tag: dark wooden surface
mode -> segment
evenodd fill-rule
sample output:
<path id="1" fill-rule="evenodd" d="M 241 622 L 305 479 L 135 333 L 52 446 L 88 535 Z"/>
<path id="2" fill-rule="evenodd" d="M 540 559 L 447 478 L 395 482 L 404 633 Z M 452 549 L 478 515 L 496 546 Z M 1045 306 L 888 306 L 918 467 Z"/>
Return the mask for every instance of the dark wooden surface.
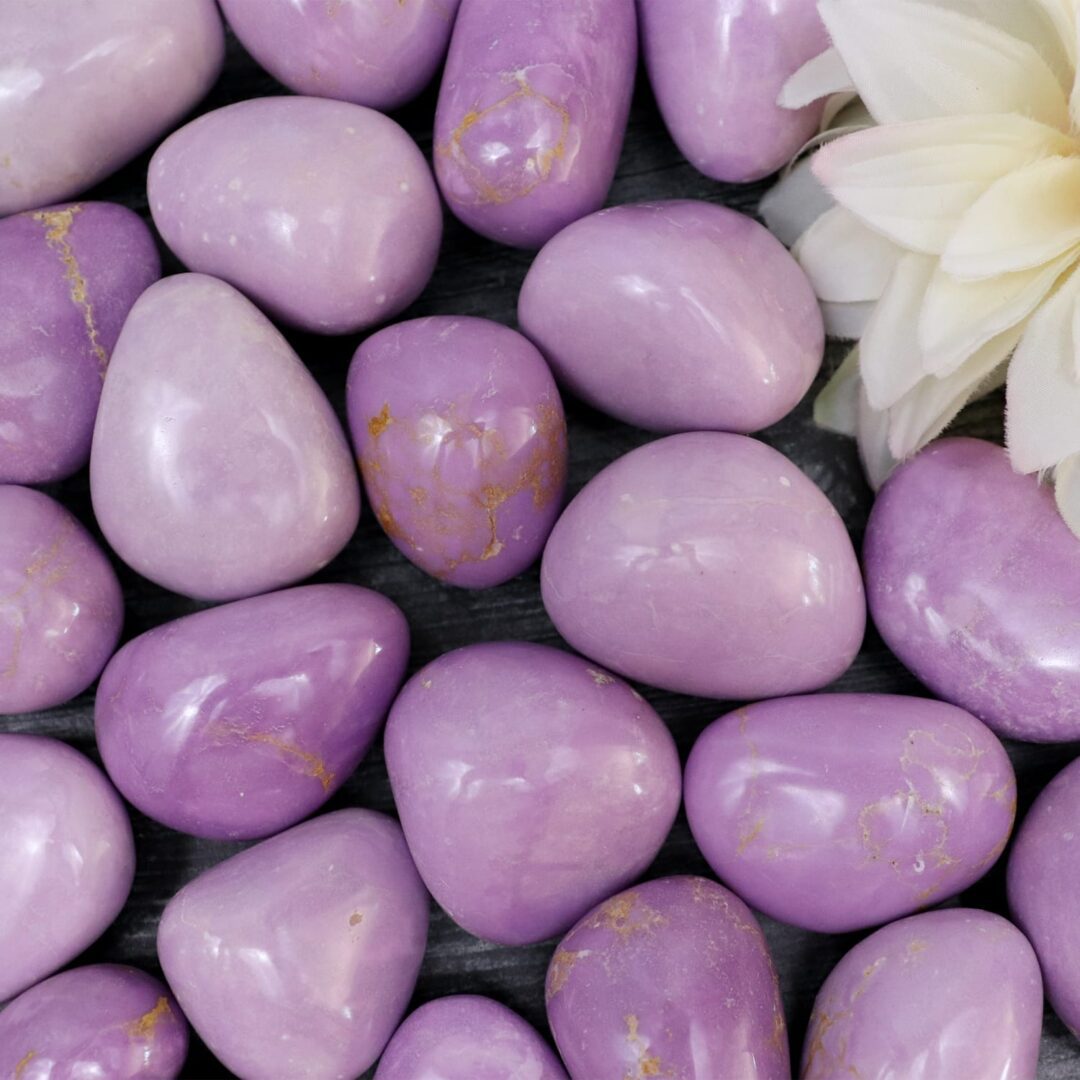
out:
<path id="1" fill-rule="evenodd" d="M 399 556 L 366 510 L 357 533 L 344 552 L 315 580 L 353 582 L 379 590 L 400 604 L 414 633 L 411 671 L 451 648 L 480 640 L 515 639 L 561 644 L 541 605 L 536 568 L 498 589 L 470 593 L 439 585 Z M 172 831 L 132 811 L 139 863 L 133 892 L 117 922 L 80 960 L 126 962 L 160 974 L 155 952 L 155 929 L 164 904 L 186 881 L 245 845 L 199 840 Z M 486 993 L 514 1008 L 546 1034 L 542 980 L 554 942 L 527 948 L 504 948 L 473 939 L 433 906 L 429 945 L 413 1004 L 454 992 Z M 517 292 L 532 255 L 498 246 L 470 233 L 447 214 L 443 250 L 435 275 L 422 297 L 403 317 L 436 314 L 474 314 L 514 326 Z M 708 199 L 752 214 L 767 184 L 730 187 L 703 178 L 683 160 L 666 134 L 642 74 L 610 203 L 677 197 Z M 809 411 L 815 389 L 794 413 L 760 436 L 793 459 L 820 485 L 843 516 L 858 546 L 871 502 L 852 443 L 814 428 Z M 821 936 L 762 919 L 779 972 L 796 1063 L 815 992 L 830 969 L 860 935 Z M 603 466 L 650 437 L 567 400 L 571 445 L 570 494 L 575 492 Z M 117 562 L 126 602 L 125 640 L 202 605 L 159 589 Z M 62 738 L 97 759 L 93 735 L 92 690 L 65 706 L 46 713 L 0 718 L 0 730 L 32 732 Z M 853 667 L 831 689 L 925 694 L 871 630 Z M 359 337 L 331 339 L 289 334 L 294 346 L 316 375 L 344 422 L 344 374 Z M 1012 743 L 1008 749 L 1018 773 L 1021 815 L 1048 779 L 1078 753 L 1077 744 L 1044 747 Z M 684 760 L 697 734 L 729 705 L 642 689 L 671 727 Z M 282 90 L 231 40 L 226 72 L 199 111 Z M 381 751 L 377 746 L 326 809 L 360 805 L 394 813 Z M 1039 1080 L 1080 1078 L 1080 1046 L 1048 1008 L 1044 1028 Z M 709 872 L 681 815 L 648 876 Z M 125 203 L 149 220 L 145 190 L 146 154 L 86 196 Z M 435 88 L 396 115 L 430 157 Z M 1003 860 L 960 901 L 1005 913 Z M 49 490 L 94 530 L 86 472 Z M 971 434 L 1000 435 L 1000 398 L 971 408 L 961 423 Z M 194 1037 L 185 1076 L 207 1080 L 230 1076 Z M 948 1008 L 931 987 L 927 987 L 927 1008 Z M 835 366 L 843 347 L 831 346 L 826 367 Z M 182 269 L 163 249 L 166 274 Z"/>

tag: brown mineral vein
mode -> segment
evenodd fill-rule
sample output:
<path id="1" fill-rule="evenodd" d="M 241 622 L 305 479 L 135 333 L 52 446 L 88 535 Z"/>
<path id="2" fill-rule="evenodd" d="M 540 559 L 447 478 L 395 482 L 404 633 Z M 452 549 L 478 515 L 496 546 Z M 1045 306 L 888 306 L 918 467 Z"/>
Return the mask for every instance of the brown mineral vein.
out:
<path id="1" fill-rule="evenodd" d="M 323 760 L 315 754 L 303 750 L 272 734 L 264 732 L 251 732 L 236 728 L 224 728 L 225 734 L 237 737 L 246 741 L 268 745 L 287 756 L 297 759 L 304 767 L 304 774 L 319 781 L 325 791 L 329 791 L 335 778 L 335 774 L 327 768 Z"/>
<path id="2" fill-rule="evenodd" d="M 29 1064 L 37 1055 L 37 1051 L 30 1050 L 16 1064 L 13 1076 L 15 1080 L 20 1080 Z"/>
<path id="3" fill-rule="evenodd" d="M 160 996 L 154 1007 L 135 1020 L 126 1025 L 125 1029 L 129 1036 L 134 1039 L 148 1040 L 152 1038 L 159 1023 L 172 1013 L 167 998 Z"/>

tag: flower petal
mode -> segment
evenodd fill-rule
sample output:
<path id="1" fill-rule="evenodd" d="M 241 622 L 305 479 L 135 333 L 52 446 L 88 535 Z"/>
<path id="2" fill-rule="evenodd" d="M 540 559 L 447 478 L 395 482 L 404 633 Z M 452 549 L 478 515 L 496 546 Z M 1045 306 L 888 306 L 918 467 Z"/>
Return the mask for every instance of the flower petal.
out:
<path id="1" fill-rule="evenodd" d="M 829 337 L 845 340 L 857 340 L 861 338 L 876 306 L 875 302 L 867 301 L 866 302 L 842 303 L 821 302 L 821 306 L 825 331 Z"/>
<path id="2" fill-rule="evenodd" d="M 767 226 L 782 243 L 790 247 L 823 214 L 833 206 L 833 200 L 814 175 L 811 168 L 811 159 L 807 158 L 795 164 L 763 197 L 759 206 L 759 213 Z"/>
<path id="3" fill-rule="evenodd" d="M 871 407 L 863 386 L 860 393 L 858 405 L 858 418 L 857 441 L 860 459 L 869 484 L 875 491 L 879 489 L 899 462 L 890 452 L 888 444 L 888 418 L 886 413 L 876 411 Z"/>
<path id="4" fill-rule="evenodd" d="M 882 295 L 902 253 L 898 247 L 861 223 L 859 219 L 842 207 L 834 207 L 820 216 L 801 237 L 792 250 L 821 300 L 843 303 L 876 300 Z"/>
<path id="5" fill-rule="evenodd" d="M 781 89 L 777 103 L 782 108 L 796 110 L 834 94 L 854 91 L 854 84 L 837 50 L 831 47 L 804 64 L 789 78 Z"/>
<path id="6" fill-rule="evenodd" d="M 1060 513 L 1068 526 L 1074 534 L 1080 537 L 1080 453 L 1068 457 L 1056 467 L 1054 476 L 1055 498 Z"/>
<path id="7" fill-rule="evenodd" d="M 852 436 L 856 435 L 858 423 L 858 407 L 861 385 L 858 362 L 858 347 L 850 351 L 816 398 L 813 407 L 813 418 L 818 427 L 841 434 Z"/>

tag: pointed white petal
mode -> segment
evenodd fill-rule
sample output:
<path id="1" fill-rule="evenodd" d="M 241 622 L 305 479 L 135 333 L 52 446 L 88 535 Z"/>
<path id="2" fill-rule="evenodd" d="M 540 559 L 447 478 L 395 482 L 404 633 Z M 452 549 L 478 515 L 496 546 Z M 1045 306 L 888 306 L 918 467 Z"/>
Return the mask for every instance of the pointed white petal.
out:
<path id="1" fill-rule="evenodd" d="M 888 444 L 888 420 L 887 413 L 876 411 L 871 407 L 863 387 L 859 397 L 857 439 L 860 459 L 869 484 L 875 491 L 879 489 L 899 462 L 890 452 Z"/>
<path id="2" fill-rule="evenodd" d="M 1060 513 L 1068 526 L 1074 534 L 1080 537 L 1080 454 L 1075 454 L 1058 464 L 1054 474 L 1055 498 Z"/>
<path id="3" fill-rule="evenodd" d="M 843 303 L 876 300 L 883 294 L 902 252 L 896 245 L 863 225 L 859 219 L 842 207 L 835 207 L 822 215 L 802 236 L 792 250 L 821 300 Z"/>
<path id="4" fill-rule="evenodd" d="M 858 364 L 858 347 L 851 350 L 815 399 L 813 410 L 814 421 L 819 427 L 841 434 L 852 436 L 856 435 L 858 426 L 858 407 L 861 385 Z"/>
<path id="5" fill-rule="evenodd" d="M 1034 6 L 1042 10 L 1053 27 L 1068 62 L 1074 66 L 1077 59 L 1077 13 L 1075 0 L 1032 0 Z M 1002 2 L 1011 3 L 1011 0 L 1002 0 Z"/>
<path id="6" fill-rule="evenodd" d="M 780 107 L 791 109 L 799 109 L 830 95 L 854 90 L 854 84 L 837 50 L 830 47 L 804 64 L 790 77 L 781 89 L 777 102 Z"/>
<path id="7" fill-rule="evenodd" d="M 857 340 L 861 338 L 877 304 L 872 301 L 850 303 L 838 303 L 822 302 L 821 306 L 825 331 L 829 337 L 845 340 Z"/>
<path id="8" fill-rule="evenodd" d="M 790 247 L 819 217 L 833 206 L 833 200 L 812 173 L 810 158 L 796 163 L 762 198 L 759 208 L 759 212 L 766 225 L 781 242 Z"/>

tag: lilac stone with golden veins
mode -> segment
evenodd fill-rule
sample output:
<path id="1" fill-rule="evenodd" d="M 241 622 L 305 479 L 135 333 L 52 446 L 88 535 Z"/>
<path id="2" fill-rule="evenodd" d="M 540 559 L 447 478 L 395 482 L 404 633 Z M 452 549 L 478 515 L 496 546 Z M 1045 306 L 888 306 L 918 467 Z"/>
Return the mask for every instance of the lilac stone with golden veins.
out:
<path id="1" fill-rule="evenodd" d="M 566 426 L 559 394 L 542 356 L 525 338 L 505 327 L 483 319 L 445 316 L 411 321 L 384 329 L 361 344 L 349 372 L 347 395 L 350 425 L 369 499 L 383 529 L 403 554 L 428 573 L 454 585 L 475 588 L 497 585 L 517 575 L 536 560 L 561 508 L 567 468 Z"/>
<path id="2" fill-rule="evenodd" d="M 573 1080 L 617 1080 L 676 1077 L 680 1080 L 790 1080 L 788 1038 L 776 975 L 764 936 L 749 909 L 736 895 L 712 881 L 688 876 L 656 879 L 614 896 L 583 918 L 561 941 L 548 968 L 546 991 L 548 1016 L 559 1051 Z"/>
<path id="3" fill-rule="evenodd" d="M 638 56 L 634 0 L 463 0 L 453 33 L 435 118 L 435 168 L 440 187 L 453 213 L 471 229 L 494 240 L 519 247 L 537 248 L 568 223 L 601 207 L 613 179 L 627 119 Z"/>

